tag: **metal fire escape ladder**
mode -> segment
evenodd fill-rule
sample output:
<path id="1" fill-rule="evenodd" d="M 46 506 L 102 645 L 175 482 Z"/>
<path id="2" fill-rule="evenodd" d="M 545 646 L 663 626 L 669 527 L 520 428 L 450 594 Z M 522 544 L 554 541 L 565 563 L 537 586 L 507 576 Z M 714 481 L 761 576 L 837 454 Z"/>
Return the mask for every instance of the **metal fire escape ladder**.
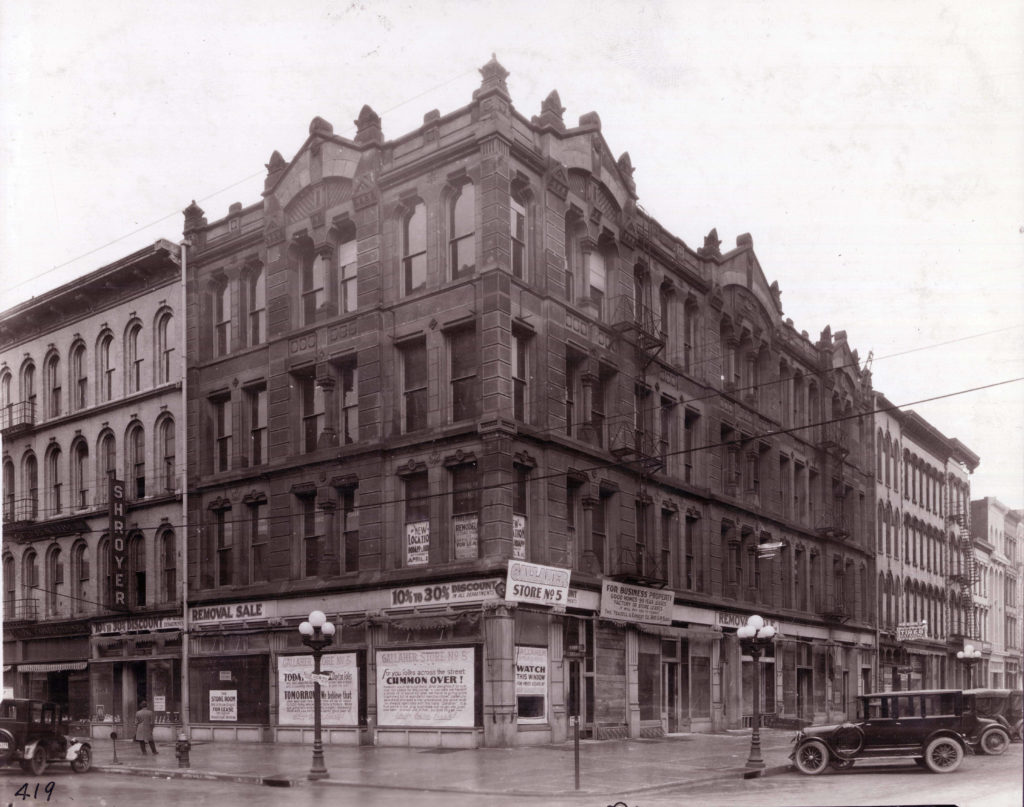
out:
<path id="1" fill-rule="evenodd" d="M 974 604 L 973 589 L 979 578 L 980 572 L 976 561 L 970 527 L 969 509 L 962 509 L 954 492 L 953 485 L 948 485 L 947 521 L 953 525 L 957 540 L 956 544 L 958 553 L 956 565 L 951 569 L 950 582 L 958 587 L 958 602 L 963 611 L 963 625 L 964 635 L 969 638 L 976 638 L 976 610 Z"/>
<path id="2" fill-rule="evenodd" d="M 612 328 L 626 341 L 634 346 L 638 364 L 644 372 L 665 346 L 666 336 L 660 313 L 641 299 L 636 299 L 632 296 L 622 295 L 614 299 L 611 314 Z M 653 254 L 652 225 L 650 219 L 638 206 L 638 213 L 629 229 L 629 240 L 636 251 L 646 257 L 649 265 Z"/>

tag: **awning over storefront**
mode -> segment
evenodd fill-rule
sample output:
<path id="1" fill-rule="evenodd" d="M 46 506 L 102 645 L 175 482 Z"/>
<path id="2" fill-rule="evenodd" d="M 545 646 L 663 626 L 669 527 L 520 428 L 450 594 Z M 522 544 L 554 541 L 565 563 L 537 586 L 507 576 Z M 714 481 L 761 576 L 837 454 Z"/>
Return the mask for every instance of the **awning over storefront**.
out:
<path id="1" fill-rule="evenodd" d="M 684 627 L 666 626 L 643 623 L 634 623 L 633 627 L 645 634 L 658 636 L 669 639 L 678 638 L 707 638 L 720 639 L 723 635 L 721 631 L 708 627 Z"/>
<path id="2" fill-rule="evenodd" d="M 29 672 L 45 672 L 74 671 L 85 670 L 87 667 L 87 662 L 83 661 L 77 661 L 73 662 L 61 662 L 34 664 L 19 664 L 16 671 L 20 673 Z"/>

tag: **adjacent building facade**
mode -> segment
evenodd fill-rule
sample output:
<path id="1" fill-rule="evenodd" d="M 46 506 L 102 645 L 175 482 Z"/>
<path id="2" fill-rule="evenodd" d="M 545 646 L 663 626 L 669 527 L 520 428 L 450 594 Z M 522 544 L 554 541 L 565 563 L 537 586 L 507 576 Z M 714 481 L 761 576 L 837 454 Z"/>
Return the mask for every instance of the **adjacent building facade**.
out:
<path id="1" fill-rule="evenodd" d="M 184 425 L 181 394 L 181 285 L 177 245 L 162 241 L 0 314 L 0 433 L 2 437 L 4 656 L 4 688 L 19 696 L 52 699 L 69 707 L 73 720 L 93 723 L 98 736 L 105 736 L 146 697 L 157 711 L 158 736 L 171 737 L 170 726 L 180 719 L 182 501 Z M 112 533 L 111 497 L 125 509 Z"/>
<path id="2" fill-rule="evenodd" d="M 1021 588 L 1021 561 L 1020 550 L 1022 535 L 1021 512 L 1009 509 L 993 496 L 971 501 L 971 524 L 978 567 L 978 629 L 987 653 L 975 678 L 976 685 L 998 688 L 1020 688 L 1021 630 L 1019 615 Z"/>
<path id="3" fill-rule="evenodd" d="M 967 643 L 977 643 L 981 638 L 977 621 L 978 572 L 966 505 L 970 500 L 969 476 L 980 460 L 956 439 L 948 438 L 915 412 L 898 410 L 880 392 L 875 395 L 875 457 L 877 580 L 879 627 L 879 690 L 929 688 L 961 685 L 965 674 L 955 655 Z"/>
<path id="4" fill-rule="evenodd" d="M 469 105 L 444 116 L 433 110 L 416 131 L 387 141 L 376 113 L 364 106 L 351 140 L 317 117 L 293 160 L 271 155 L 262 200 L 211 222 L 194 203 L 184 212 L 188 255 L 189 688 L 193 736 L 298 740 L 310 727 L 301 672 L 309 659 L 295 627 L 315 606 L 341 625 L 330 661 L 337 671 L 336 707 L 326 720 L 333 742 L 475 746 L 549 742 L 567 736 L 569 712 L 579 706 L 585 735 L 615 737 L 740 726 L 749 715 L 752 681 L 772 718 L 839 719 L 874 678 L 874 547 L 870 378 L 841 331 L 813 340 L 782 317 L 778 286 L 766 281 L 748 235 L 724 253 L 714 232 L 694 251 L 639 208 L 628 153 L 614 159 L 593 112 L 569 128 L 555 92 L 529 120 L 511 106 L 502 65 L 491 60 Z M 757 666 L 741 655 L 734 631 L 754 612 L 776 624 L 784 637 Z M 527 581 L 571 576 L 562 603 L 544 606 L 507 590 L 510 564 Z"/>

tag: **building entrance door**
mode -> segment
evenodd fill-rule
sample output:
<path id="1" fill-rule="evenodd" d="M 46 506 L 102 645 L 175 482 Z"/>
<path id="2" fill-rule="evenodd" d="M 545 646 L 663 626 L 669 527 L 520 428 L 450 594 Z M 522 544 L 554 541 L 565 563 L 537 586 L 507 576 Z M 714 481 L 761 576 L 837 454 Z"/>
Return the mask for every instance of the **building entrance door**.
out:
<path id="1" fill-rule="evenodd" d="M 800 719 L 809 721 L 813 719 L 812 682 L 812 671 L 808 668 L 797 668 L 797 712 Z"/>
<path id="2" fill-rule="evenodd" d="M 679 724 L 678 717 L 678 675 L 679 667 L 678 662 L 671 661 L 662 663 L 662 682 L 661 690 L 662 694 L 661 715 L 662 730 L 668 733 L 674 733 L 678 731 Z"/>

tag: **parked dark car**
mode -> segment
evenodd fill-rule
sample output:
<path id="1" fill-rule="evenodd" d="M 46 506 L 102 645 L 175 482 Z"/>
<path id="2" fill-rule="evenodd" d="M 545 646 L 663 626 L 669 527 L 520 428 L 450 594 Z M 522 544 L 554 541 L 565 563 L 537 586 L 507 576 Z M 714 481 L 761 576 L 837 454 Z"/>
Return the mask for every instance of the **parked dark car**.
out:
<path id="1" fill-rule="evenodd" d="M 936 773 L 949 773 L 958 768 L 966 751 L 995 754 L 1003 753 L 1009 742 L 1009 733 L 995 720 L 980 716 L 973 710 L 961 690 L 917 690 L 869 694 L 857 697 L 857 721 L 838 725 L 807 727 L 797 734 L 792 758 L 798 770 L 809 775 L 820 774 L 827 768 L 841 769 L 852 766 L 856 759 L 906 757 Z"/>
<path id="2" fill-rule="evenodd" d="M 1009 734 L 1011 741 L 1022 741 L 1022 725 L 1024 721 L 1024 694 L 1021 690 L 1001 689 L 979 689 L 965 690 L 964 695 L 968 699 L 968 708 L 972 706 L 979 716 L 995 719 L 1006 729 Z"/>
<path id="3" fill-rule="evenodd" d="M 41 776 L 49 763 L 69 761 L 73 771 L 80 773 L 89 771 L 92 761 L 91 743 L 84 739 L 79 739 L 68 736 L 69 723 L 67 715 L 58 704 L 34 699 L 4 699 L 0 704 L 0 765 L 6 765 L 17 761 L 23 770 L 37 776 Z"/>

